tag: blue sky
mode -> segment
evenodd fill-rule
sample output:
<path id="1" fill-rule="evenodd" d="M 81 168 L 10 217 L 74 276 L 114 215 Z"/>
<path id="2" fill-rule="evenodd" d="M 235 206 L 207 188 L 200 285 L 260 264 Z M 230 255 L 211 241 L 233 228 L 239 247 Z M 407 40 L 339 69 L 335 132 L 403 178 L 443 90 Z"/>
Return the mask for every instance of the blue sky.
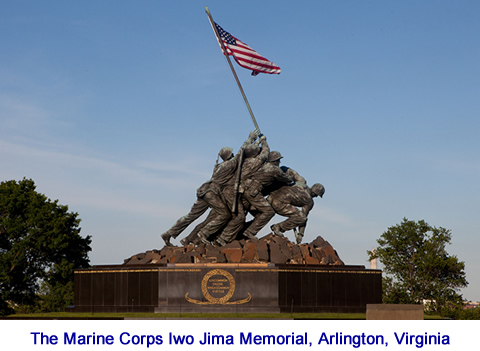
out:
<path id="1" fill-rule="evenodd" d="M 267 136 L 271 148 L 284 154 L 283 164 L 297 170 L 310 184 L 321 182 L 327 190 L 310 214 L 305 240 L 310 242 L 319 234 L 331 243 L 346 263 L 368 265 L 366 251 L 372 248 L 382 233 L 405 217 L 452 230 L 452 238 L 448 252 L 465 262 L 469 287 L 462 292 L 467 299 L 480 300 L 479 210 L 480 206 L 480 121 L 480 88 L 479 3 L 475 1 L 315 1 L 288 2 L 266 1 L 114 1 L 3 1 L 0 5 L 0 34 L 3 40 L 0 58 L 0 180 L 33 178 L 39 191 L 80 213 L 82 233 L 93 237 L 91 264 L 117 264 L 134 254 L 164 246 L 159 236 L 188 211 L 195 200 L 195 189 L 210 177 L 218 150 L 225 145 L 237 150 L 254 127 L 228 66 L 219 49 L 203 7 L 208 6 L 217 23 L 282 68 L 282 74 L 251 77 L 248 70 L 235 66 L 262 132 Z"/>

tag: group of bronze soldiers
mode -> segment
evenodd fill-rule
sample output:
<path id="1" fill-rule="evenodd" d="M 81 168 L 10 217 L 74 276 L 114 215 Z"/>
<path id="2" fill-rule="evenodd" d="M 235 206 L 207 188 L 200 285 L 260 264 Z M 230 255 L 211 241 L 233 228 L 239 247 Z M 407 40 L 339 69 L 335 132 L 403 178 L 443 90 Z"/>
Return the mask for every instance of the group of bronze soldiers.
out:
<path id="1" fill-rule="evenodd" d="M 316 183 L 311 187 L 307 186 L 305 179 L 292 169 L 284 166 L 280 167 L 281 154 L 277 151 L 271 151 L 265 136 L 261 135 L 257 141 L 257 136 L 253 131 L 242 146 L 237 154 L 233 155 L 233 148 L 223 147 L 217 155 L 224 161 L 216 164 L 211 179 L 200 186 L 197 190 L 197 198 L 189 213 L 181 218 L 166 232 L 161 235 L 167 246 L 172 246 L 170 239 L 178 236 L 192 223 L 210 209 L 208 216 L 202 223 L 198 224 L 188 236 L 181 240 L 182 245 L 205 243 L 211 243 L 216 246 L 223 246 L 236 239 L 247 238 L 252 238 L 266 225 L 275 214 L 288 217 L 285 221 L 272 225 L 271 228 L 274 233 L 281 236 L 288 230 L 294 230 L 297 243 L 301 242 L 304 234 L 308 215 L 314 204 L 313 199 L 318 196 L 322 197 L 325 191 L 323 185 Z M 253 216 L 253 220 L 246 222 L 246 217 L 249 212 Z"/>

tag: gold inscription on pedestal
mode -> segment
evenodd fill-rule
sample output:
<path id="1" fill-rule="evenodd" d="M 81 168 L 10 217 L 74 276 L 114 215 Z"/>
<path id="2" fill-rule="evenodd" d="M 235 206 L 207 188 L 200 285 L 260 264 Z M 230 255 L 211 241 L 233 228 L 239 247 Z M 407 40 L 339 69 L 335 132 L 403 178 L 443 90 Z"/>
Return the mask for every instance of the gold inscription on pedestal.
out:
<path id="1" fill-rule="evenodd" d="M 249 292 L 248 297 L 242 300 L 234 301 L 229 301 L 232 297 L 235 291 L 235 281 L 232 275 L 227 271 L 220 269 L 216 269 L 208 272 L 202 280 L 201 287 L 203 295 L 207 301 L 201 301 L 192 299 L 188 297 L 189 293 L 186 293 L 185 297 L 188 302 L 198 304 L 241 304 L 249 302 L 252 298 Z"/>

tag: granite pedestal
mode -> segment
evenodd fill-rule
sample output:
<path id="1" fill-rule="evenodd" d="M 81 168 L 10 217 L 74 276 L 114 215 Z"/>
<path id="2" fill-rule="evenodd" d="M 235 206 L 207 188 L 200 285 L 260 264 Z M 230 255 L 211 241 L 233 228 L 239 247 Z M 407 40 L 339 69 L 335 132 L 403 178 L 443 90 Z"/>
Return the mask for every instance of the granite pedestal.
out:
<path id="1" fill-rule="evenodd" d="M 70 310 L 76 312 L 217 312 L 227 313 L 232 312 L 245 313 L 249 312 L 264 313 L 297 312 L 366 312 L 366 304 L 378 304 L 382 302 L 382 280 L 381 271 L 367 269 L 363 266 L 350 266 L 279 264 L 266 263 L 244 264 L 195 263 L 187 264 L 153 264 L 134 266 L 97 266 L 87 269 L 83 269 L 75 271 L 75 290 L 74 307 Z"/>

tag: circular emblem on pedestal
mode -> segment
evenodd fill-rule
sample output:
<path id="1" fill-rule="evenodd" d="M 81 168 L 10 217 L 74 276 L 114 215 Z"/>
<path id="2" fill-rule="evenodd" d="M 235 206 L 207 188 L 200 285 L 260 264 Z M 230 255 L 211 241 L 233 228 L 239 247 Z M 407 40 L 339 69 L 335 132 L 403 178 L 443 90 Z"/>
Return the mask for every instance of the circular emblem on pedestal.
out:
<path id="1" fill-rule="evenodd" d="M 228 271 L 221 269 L 215 269 L 208 272 L 203 278 L 201 284 L 201 288 L 203 295 L 207 301 L 200 301 L 190 298 L 186 292 L 185 298 L 188 302 L 192 303 L 205 305 L 218 304 L 222 305 L 241 304 L 249 302 L 251 300 L 251 296 L 248 292 L 248 297 L 244 299 L 236 301 L 229 301 L 234 294 L 236 285 L 234 277 Z"/>
<path id="2" fill-rule="evenodd" d="M 215 304 L 224 304 L 230 300 L 234 293 L 235 289 L 235 281 L 232 275 L 228 272 L 224 270 L 220 269 L 216 269 L 207 273 L 204 277 L 202 281 L 202 292 L 204 296 L 210 303 Z"/>

